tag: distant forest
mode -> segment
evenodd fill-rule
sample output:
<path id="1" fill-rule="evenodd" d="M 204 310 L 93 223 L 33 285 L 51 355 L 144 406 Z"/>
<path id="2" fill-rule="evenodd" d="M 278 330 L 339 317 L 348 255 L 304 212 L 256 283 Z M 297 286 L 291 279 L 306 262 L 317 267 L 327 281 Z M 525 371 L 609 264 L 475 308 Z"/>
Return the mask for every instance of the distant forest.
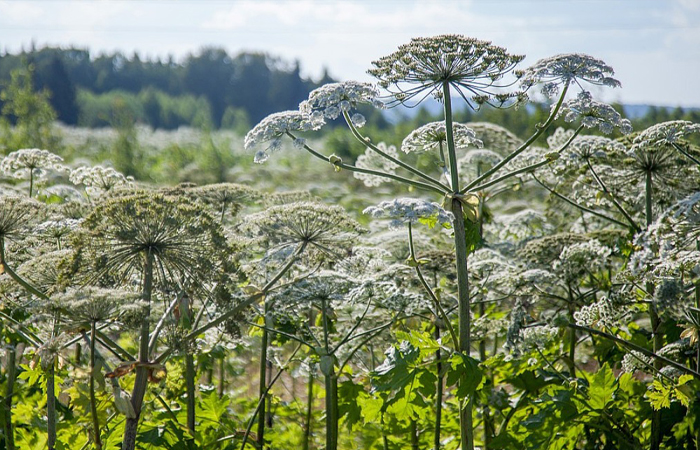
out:
<path id="1" fill-rule="evenodd" d="M 11 72 L 22 67 L 30 67 L 35 88 L 50 90 L 50 101 L 60 121 L 66 124 L 92 127 L 113 125 L 115 104 L 138 121 L 156 128 L 170 129 L 185 125 L 220 127 L 248 127 L 273 112 L 297 108 L 300 101 L 306 99 L 310 91 L 320 85 L 333 81 L 325 72 L 317 82 L 301 77 L 299 62 L 290 63 L 263 53 L 241 53 L 234 56 L 219 48 L 204 48 L 180 62 L 170 59 L 142 60 L 137 53 L 129 57 L 121 53 L 92 55 L 88 50 L 73 48 L 64 49 L 47 47 L 15 54 L 0 55 L 0 88 L 9 82 Z"/>
<path id="2" fill-rule="evenodd" d="M 301 77 L 299 61 L 291 62 L 263 53 L 242 52 L 232 56 L 223 48 L 206 47 L 178 62 L 168 59 L 142 60 L 137 53 L 129 56 L 119 52 L 95 55 L 84 49 L 46 47 L 0 56 L 0 91 L 8 86 L 12 72 L 24 68 L 30 70 L 34 89 L 48 91 L 49 100 L 59 120 L 65 124 L 89 127 L 121 126 L 126 120 L 164 129 L 173 129 L 183 126 L 214 129 L 221 128 L 231 129 L 244 133 L 268 114 L 295 108 L 315 87 L 334 81 L 325 70 L 317 81 Z M 529 108 L 498 115 L 488 110 L 478 112 L 460 111 L 455 118 L 464 122 L 475 120 L 495 121 L 519 135 L 547 115 L 547 106 L 534 104 Z M 671 109 L 651 106 L 632 119 L 636 130 L 665 120 L 682 119 L 700 122 L 700 110 Z M 408 127 L 439 119 L 439 115 L 420 111 L 403 120 Z M 375 110 L 362 110 L 374 125 L 383 130 L 389 123 Z"/>

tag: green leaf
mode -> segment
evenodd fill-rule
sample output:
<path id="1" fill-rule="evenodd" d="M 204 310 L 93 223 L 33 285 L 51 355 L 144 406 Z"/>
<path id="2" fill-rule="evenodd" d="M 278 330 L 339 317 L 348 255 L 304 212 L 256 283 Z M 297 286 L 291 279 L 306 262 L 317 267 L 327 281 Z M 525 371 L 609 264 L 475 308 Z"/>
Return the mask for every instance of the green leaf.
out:
<path id="1" fill-rule="evenodd" d="M 616 377 L 608 364 L 605 364 L 597 371 L 592 380 L 589 390 L 589 402 L 591 407 L 597 410 L 603 410 L 607 404 L 611 402 L 618 387 Z"/>
<path id="2" fill-rule="evenodd" d="M 457 385 L 456 395 L 459 399 L 464 399 L 470 396 L 475 392 L 482 380 L 483 374 L 478 364 L 478 361 L 471 357 L 460 353 L 455 353 L 449 358 L 450 365 L 450 369 L 447 373 L 447 381 L 448 385 Z"/>
<path id="3" fill-rule="evenodd" d="M 375 381 L 375 389 L 382 391 L 397 391 L 402 389 L 411 383 L 415 375 L 413 367 L 419 359 L 420 354 L 420 350 L 407 341 L 402 341 L 399 347 L 392 347 L 387 350 L 385 360 L 381 365 L 377 367 L 373 373 Z"/>

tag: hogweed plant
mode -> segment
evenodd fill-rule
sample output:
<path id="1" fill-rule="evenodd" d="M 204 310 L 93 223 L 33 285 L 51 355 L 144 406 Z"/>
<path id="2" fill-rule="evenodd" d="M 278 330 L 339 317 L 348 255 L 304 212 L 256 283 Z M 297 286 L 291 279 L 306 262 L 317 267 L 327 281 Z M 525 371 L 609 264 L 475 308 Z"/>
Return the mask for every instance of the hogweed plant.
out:
<path id="1" fill-rule="evenodd" d="M 428 38 L 416 38 L 393 53 L 374 62 L 369 72 L 386 92 L 383 98 L 372 84 L 351 82 L 327 85 L 313 91 L 299 109 L 270 116 L 253 129 L 246 138 L 247 149 L 265 143 L 267 148 L 258 151 L 257 162 L 263 162 L 269 154 L 279 148 L 280 139 L 286 135 L 297 147 L 331 163 L 336 170 L 347 170 L 367 176 L 380 177 L 441 196 L 444 207 L 454 216 L 453 235 L 457 274 L 458 310 L 456 352 L 468 358 L 471 350 L 470 330 L 472 317 L 468 276 L 467 257 L 475 242 L 468 231 L 474 228 L 479 212 L 479 191 L 550 164 L 564 151 L 571 141 L 531 162 L 517 166 L 517 161 L 549 127 L 556 118 L 563 116 L 567 122 L 581 121 L 574 135 L 594 126 L 607 134 L 617 127 L 623 132 L 629 132 L 629 123 L 609 106 L 594 100 L 585 87 L 586 83 L 619 86 L 610 67 L 598 60 L 585 55 L 559 55 L 539 62 L 524 71 L 513 72 L 525 56 L 509 54 L 506 49 L 484 41 L 457 35 L 442 35 Z M 526 90 L 540 83 L 546 95 L 557 95 L 549 116 L 527 140 L 477 176 L 467 179 L 459 170 L 458 146 L 482 144 L 475 132 L 453 121 L 453 93 L 459 96 L 470 108 L 485 106 L 506 107 L 526 102 Z M 403 151 L 409 152 L 419 149 L 439 152 L 446 180 L 424 172 L 403 161 L 385 147 L 373 144 L 359 129 L 366 122 L 353 113 L 358 104 L 416 105 L 431 95 L 444 104 L 444 122 L 426 126 L 410 135 L 404 142 Z M 335 155 L 327 155 L 310 147 L 298 134 L 321 128 L 326 121 L 342 115 L 353 136 L 373 151 L 373 161 L 382 156 L 388 163 L 366 168 L 366 157 L 353 166 Z M 462 389 L 460 405 L 460 436 L 462 449 L 474 449 L 473 390 Z M 567 100 L 567 94 L 572 86 L 582 89 L 576 97 Z M 521 90 L 513 89 L 519 78 Z"/>

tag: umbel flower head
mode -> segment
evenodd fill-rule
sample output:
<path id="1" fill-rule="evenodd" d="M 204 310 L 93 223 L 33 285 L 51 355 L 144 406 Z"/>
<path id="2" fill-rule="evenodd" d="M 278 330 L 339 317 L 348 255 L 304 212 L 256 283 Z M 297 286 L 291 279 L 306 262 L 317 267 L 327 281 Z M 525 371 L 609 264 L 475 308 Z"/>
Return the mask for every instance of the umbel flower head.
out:
<path id="1" fill-rule="evenodd" d="M 92 323 L 114 320 L 124 314 L 129 315 L 146 307 L 146 303 L 139 301 L 140 294 L 118 289 L 108 289 L 93 287 L 82 287 L 80 288 L 70 288 L 64 292 L 52 296 L 55 307 L 63 311 L 62 319 L 71 327 L 76 328 L 88 326 Z"/>
<path id="2" fill-rule="evenodd" d="M 47 150 L 35 149 L 22 149 L 9 153 L 0 163 L 0 173 L 6 176 L 21 179 L 28 179 L 32 177 L 36 180 L 42 179 L 46 174 L 48 170 L 63 170 L 64 166 L 62 165 L 63 159 L 59 156 Z"/>
<path id="3" fill-rule="evenodd" d="M 130 187 L 133 183 L 133 177 L 127 177 L 110 167 L 95 166 L 91 167 L 84 166 L 71 171 L 69 179 L 74 185 L 84 185 L 87 193 L 92 196 L 98 196 L 116 187 Z"/>
<path id="4" fill-rule="evenodd" d="M 359 156 L 356 161 L 355 165 L 360 168 L 367 169 L 378 169 L 386 173 L 395 174 L 395 170 L 399 165 L 390 160 L 385 158 L 371 148 L 367 146 L 365 153 Z M 380 176 L 359 172 L 353 172 L 354 178 L 361 180 L 368 187 L 378 186 L 386 182 L 390 181 L 390 179 Z M 385 153 L 393 157 L 398 159 L 398 153 L 394 145 L 387 146 L 384 142 L 378 142 L 377 147 Z"/>
<path id="5" fill-rule="evenodd" d="M 592 128 L 597 127 L 602 133 L 609 134 L 617 127 L 623 135 L 632 132 L 632 127 L 630 121 L 621 117 L 621 116 L 612 106 L 593 100 L 589 91 L 583 91 L 578 94 L 576 98 L 563 103 L 559 112 L 556 118 L 563 116 L 566 122 L 572 122 L 580 119 L 583 126 L 587 128 Z"/>
<path id="6" fill-rule="evenodd" d="M 411 132 L 402 142 L 401 149 L 404 153 L 409 153 L 422 150 L 425 151 L 442 148 L 446 148 L 447 139 L 446 130 L 446 126 L 444 121 L 439 121 L 426 124 Z M 479 147 L 483 146 L 482 141 L 476 138 L 475 132 L 466 125 L 458 123 L 453 123 L 453 135 L 456 148 L 463 148 L 472 145 Z"/>
<path id="7" fill-rule="evenodd" d="M 615 74 L 613 69 L 603 61 L 584 54 L 573 53 L 569 54 L 562 54 L 540 60 L 532 66 L 517 74 L 521 76 L 520 83 L 526 90 L 538 83 L 543 83 L 542 93 L 548 97 L 556 96 L 560 85 L 568 85 L 574 83 L 580 85 L 581 81 L 597 85 L 603 85 L 611 87 L 621 87 L 620 81 L 610 77 Z"/>
<path id="8" fill-rule="evenodd" d="M 684 137 L 690 134 L 700 132 L 700 124 L 696 124 L 689 121 L 679 120 L 675 121 L 669 121 L 653 125 L 640 133 L 635 138 L 633 144 L 636 146 L 642 146 L 646 147 L 653 146 L 669 146 L 678 143 Z"/>
<path id="9" fill-rule="evenodd" d="M 501 86 L 496 84 L 522 60 L 525 56 L 509 54 L 504 48 L 493 45 L 489 42 L 458 35 L 440 35 L 432 37 L 412 39 L 410 43 L 401 45 L 397 51 L 372 63 L 374 67 L 367 72 L 377 78 L 382 88 L 392 91 L 395 99 L 394 104 L 407 102 L 419 95 L 423 96 L 418 101 L 433 93 L 440 95 L 443 83 L 449 83 L 471 107 L 485 103 L 503 104 L 513 95 L 498 93 Z"/>
<path id="10" fill-rule="evenodd" d="M 454 220 L 454 215 L 450 212 L 445 210 L 436 203 L 414 198 L 399 198 L 389 201 L 381 202 L 379 205 L 366 208 L 363 212 L 375 218 L 387 217 L 392 219 L 390 223 L 390 228 L 400 228 L 406 224 L 414 224 L 418 222 L 425 222 L 432 225 L 436 223 L 445 226 L 451 226 Z"/>
<path id="11" fill-rule="evenodd" d="M 142 193 L 110 199 L 97 206 L 81 225 L 82 231 L 75 239 L 77 261 L 84 260 L 92 271 L 88 278 L 94 279 L 102 275 L 109 275 L 122 282 L 133 275 L 141 275 L 148 253 L 153 257 L 154 274 L 157 280 L 169 282 L 184 278 L 191 282 L 221 266 L 229 252 L 229 247 L 218 223 L 201 207 L 182 197 L 176 197 L 153 193 Z"/>
<path id="12" fill-rule="evenodd" d="M 2 196 L 0 199 L 0 239 L 15 239 L 29 232 L 28 226 L 36 220 L 37 216 L 41 209 L 41 203 L 24 197 Z"/>
<path id="13" fill-rule="evenodd" d="M 246 150 L 251 149 L 262 143 L 270 142 L 266 149 L 257 151 L 255 155 L 255 163 L 263 163 L 269 158 L 270 154 L 280 149 L 282 144 L 281 138 L 288 133 L 318 130 L 324 123 L 313 123 L 299 111 L 284 111 L 269 115 L 251 130 L 247 134 L 244 141 L 244 146 Z"/>
<path id="14" fill-rule="evenodd" d="M 342 113 L 349 112 L 355 109 L 361 104 L 369 104 L 381 109 L 385 106 L 378 99 L 379 91 L 374 84 L 352 81 L 345 82 L 327 84 L 312 91 L 309 95 L 308 100 L 302 102 L 299 106 L 299 110 L 305 118 L 312 122 L 316 126 L 322 126 L 327 119 L 333 120 L 338 118 Z M 360 114 L 353 114 L 352 121 L 355 126 L 360 127 L 364 125 L 366 119 Z"/>
<path id="15" fill-rule="evenodd" d="M 259 238 L 268 247 L 268 255 L 272 257 L 278 256 L 285 257 L 303 244 L 308 257 L 315 258 L 331 257 L 336 259 L 345 255 L 352 247 L 355 238 L 366 231 L 359 223 L 349 217 L 342 207 L 327 205 L 315 202 L 299 202 L 275 206 L 261 212 L 247 216 L 238 229 L 243 233 L 250 236 Z"/>

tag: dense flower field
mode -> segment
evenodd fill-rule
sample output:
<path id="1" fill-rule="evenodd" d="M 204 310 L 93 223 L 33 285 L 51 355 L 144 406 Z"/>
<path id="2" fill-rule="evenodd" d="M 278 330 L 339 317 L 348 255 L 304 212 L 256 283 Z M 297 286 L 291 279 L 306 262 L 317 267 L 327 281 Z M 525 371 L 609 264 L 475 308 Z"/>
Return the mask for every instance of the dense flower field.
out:
<path id="1" fill-rule="evenodd" d="M 211 149 L 231 147 L 236 159 L 244 153 L 249 162 L 233 169 L 241 183 L 165 183 L 160 179 L 136 179 L 95 161 L 94 138 L 64 128 L 65 137 L 86 152 L 70 163 L 48 149 L 11 148 L 0 162 L 0 332 L 5 345 L 0 380 L 2 443 L 5 449 L 313 449 L 690 449 L 700 448 L 700 149 L 690 142 L 700 125 L 672 120 L 638 131 L 611 106 L 594 99 L 589 86 L 621 87 L 611 66 L 583 53 L 557 55 L 520 69 L 524 58 L 488 42 L 456 35 L 417 38 L 371 64 L 377 84 L 353 82 L 327 84 L 313 91 L 297 110 L 274 113 L 255 126 L 242 141 L 232 134 L 210 140 Z M 430 96 L 443 103 L 444 116 L 405 135 L 400 146 L 376 141 L 366 134 L 362 108 L 414 106 Z M 493 123 L 453 121 L 453 101 L 475 108 L 517 108 L 535 94 L 550 99 L 550 115 L 523 139 Z M 336 154 L 317 133 L 340 125 L 367 150 L 353 161 Z M 166 135 L 141 132 L 143 145 L 166 152 L 200 140 L 185 129 L 165 146 Z M 129 142 L 125 133 L 104 131 L 101 140 Z M 569 126 L 551 129 L 559 117 Z"/>

